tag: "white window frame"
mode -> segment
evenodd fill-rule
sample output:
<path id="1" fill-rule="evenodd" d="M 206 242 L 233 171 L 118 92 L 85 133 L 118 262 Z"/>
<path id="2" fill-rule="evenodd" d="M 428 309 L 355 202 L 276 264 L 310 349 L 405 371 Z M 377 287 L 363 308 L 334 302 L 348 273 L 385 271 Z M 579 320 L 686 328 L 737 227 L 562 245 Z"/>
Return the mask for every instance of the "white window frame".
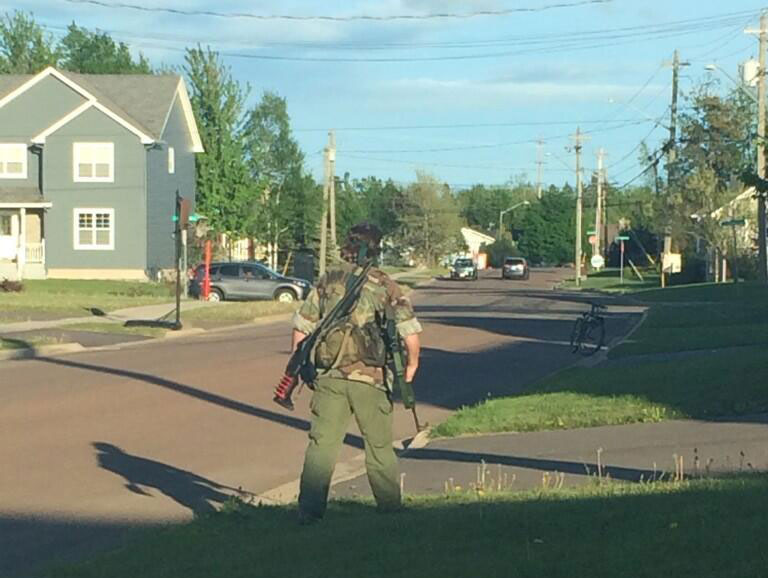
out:
<path id="1" fill-rule="evenodd" d="M 74 182 L 93 183 L 110 183 L 114 182 L 115 169 L 114 142 L 75 142 L 73 145 L 73 178 Z M 109 150 L 110 163 L 108 164 L 109 168 L 109 175 L 105 177 L 100 177 L 94 176 L 90 177 L 83 177 L 79 175 L 79 169 L 80 159 L 82 152 L 86 147 L 102 147 Z M 95 163 L 92 164 L 94 168 L 93 173 L 95 174 Z"/>
<path id="2" fill-rule="evenodd" d="M 93 250 L 97 251 L 106 250 L 114 250 L 115 230 L 115 211 L 111 208 L 75 208 L 73 211 L 73 238 L 75 250 Z M 95 223 L 97 213 L 108 214 L 110 219 L 109 238 L 109 245 L 85 244 L 80 243 L 80 233 L 79 220 L 81 215 L 86 214 L 91 214 L 94 221 L 94 226 L 92 230 L 96 232 Z"/>
<path id="3" fill-rule="evenodd" d="M 0 172 L 0 179 L 27 179 L 28 175 L 28 152 L 27 145 L 23 143 L 0 143 L 0 162 L 3 163 L 3 168 Z M 6 151 L 21 151 L 22 165 L 22 173 L 8 173 L 5 171 L 6 155 Z"/>
<path id="4" fill-rule="evenodd" d="M 174 147 L 170 146 L 168 148 L 168 174 L 175 174 L 175 151 Z"/>

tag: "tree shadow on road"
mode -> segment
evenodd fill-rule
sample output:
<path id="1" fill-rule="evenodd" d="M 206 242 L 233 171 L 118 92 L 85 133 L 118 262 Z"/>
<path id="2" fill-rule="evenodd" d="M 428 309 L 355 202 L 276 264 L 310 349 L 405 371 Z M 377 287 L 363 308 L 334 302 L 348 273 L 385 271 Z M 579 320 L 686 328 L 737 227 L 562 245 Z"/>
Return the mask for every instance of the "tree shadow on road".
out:
<path id="1" fill-rule="evenodd" d="M 630 482 L 653 481 L 667 475 L 663 470 L 639 469 L 593 463 L 523 457 L 482 452 L 465 451 L 426 447 L 407 451 L 400 458 L 404 460 L 427 461 L 442 461 L 464 463 L 508 466 L 527 469 L 583 476 L 606 477 L 611 479 Z"/>
<path id="2" fill-rule="evenodd" d="M 34 360 L 59 366 L 98 372 L 136 380 L 151 384 L 238 412 L 256 417 L 303 431 L 309 431 L 311 425 L 308 420 L 264 409 L 241 402 L 210 392 L 154 375 L 128 370 L 97 365 L 65 359 L 48 357 L 39 357 Z M 363 439 L 357 435 L 347 434 L 344 440 L 345 444 L 359 449 L 363 449 Z"/>
<path id="3" fill-rule="evenodd" d="M 115 445 L 104 442 L 93 442 L 93 446 L 97 453 L 97 460 L 100 467 L 124 478 L 126 488 L 137 495 L 152 497 L 147 489 L 154 489 L 197 514 L 211 513 L 215 511 L 214 503 L 222 504 L 232 495 L 224 491 L 239 491 L 234 488 L 222 485 L 198 475 L 161 462 L 129 454 Z"/>

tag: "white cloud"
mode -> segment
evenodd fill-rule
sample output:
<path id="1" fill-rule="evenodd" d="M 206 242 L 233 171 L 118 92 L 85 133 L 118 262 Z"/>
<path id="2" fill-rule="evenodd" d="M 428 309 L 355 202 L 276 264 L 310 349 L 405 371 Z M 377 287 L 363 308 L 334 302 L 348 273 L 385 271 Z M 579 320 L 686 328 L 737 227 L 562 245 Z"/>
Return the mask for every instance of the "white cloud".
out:
<path id="1" fill-rule="evenodd" d="M 558 103 L 607 103 L 610 98 L 621 100 L 634 93 L 640 87 L 622 84 L 582 81 L 572 78 L 570 82 L 546 81 L 517 82 L 501 81 L 479 81 L 467 79 L 441 79 L 422 77 L 420 78 L 402 78 L 386 84 L 382 88 L 396 107 L 429 105 L 467 108 L 475 104 L 484 108 L 508 108 L 510 104 L 539 104 L 543 102 Z"/>

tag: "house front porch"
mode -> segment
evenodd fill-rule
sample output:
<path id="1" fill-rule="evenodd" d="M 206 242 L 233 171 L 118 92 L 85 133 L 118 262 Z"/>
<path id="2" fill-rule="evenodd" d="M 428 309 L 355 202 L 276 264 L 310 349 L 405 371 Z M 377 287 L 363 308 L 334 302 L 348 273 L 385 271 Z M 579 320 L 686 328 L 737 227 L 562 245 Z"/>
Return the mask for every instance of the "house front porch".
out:
<path id="1" fill-rule="evenodd" d="M 42 279 L 46 277 L 44 224 L 44 209 L 36 206 L 23 206 L 9 207 L 4 203 L 0 203 L 0 279 L 5 278 L 13 280 L 34 279 Z"/>

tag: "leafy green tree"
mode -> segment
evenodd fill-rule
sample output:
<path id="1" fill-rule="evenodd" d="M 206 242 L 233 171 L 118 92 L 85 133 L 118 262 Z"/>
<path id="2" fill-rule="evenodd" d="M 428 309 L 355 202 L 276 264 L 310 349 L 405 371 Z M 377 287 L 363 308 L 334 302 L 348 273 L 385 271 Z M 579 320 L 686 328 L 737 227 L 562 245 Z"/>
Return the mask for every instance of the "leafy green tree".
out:
<path id="1" fill-rule="evenodd" d="M 696 89 L 690 98 L 690 107 L 680 116 L 681 143 L 675 163 L 667 168 L 670 184 L 665 194 L 659 196 L 655 209 L 658 229 L 671 231 L 678 251 L 700 238 L 713 248 L 728 253 L 729 232 L 718 224 L 725 217 L 719 210 L 727 205 L 745 189 L 741 176 L 754 157 L 754 104 L 738 92 L 724 97 L 713 93 L 711 86 L 705 85 Z"/>
<path id="2" fill-rule="evenodd" d="M 35 74 L 49 66 L 56 66 L 58 59 L 58 55 L 52 37 L 46 35 L 41 27 L 34 19 L 32 15 L 19 11 L 14 11 L 13 14 L 5 14 L 0 21 L 0 74 Z"/>
<path id="3" fill-rule="evenodd" d="M 335 185 L 335 196 L 337 239 L 343 239 L 348 230 L 354 225 L 360 222 L 365 221 L 376 223 L 371 210 L 366 204 L 366 190 L 362 190 L 357 187 L 355 182 L 351 180 L 349 173 L 345 173 L 343 178 L 336 178 Z"/>
<path id="4" fill-rule="evenodd" d="M 488 264 L 493 267 L 501 267 L 506 257 L 520 255 L 520 251 L 511 238 L 505 237 L 494 242 L 489 245 L 485 246 L 484 250 L 488 255 Z"/>
<path id="5" fill-rule="evenodd" d="M 521 226 L 523 230 L 518 246 L 522 254 L 534 264 L 549 263 L 559 264 L 573 262 L 574 256 L 575 218 L 575 203 L 573 190 L 567 184 L 562 190 L 552 187 L 543 195 L 541 200 L 531 204 L 523 214 Z"/>
<path id="6" fill-rule="evenodd" d="M 366 177 L 359 179 L 351 179 L 348 173 L 339 181 L 336 188 L 337 194 L 336 204 L 338 235 L 343 236 L 351 225 L 364 220 L 371 222 L 380 228 L 385 237 L 390 237 L 398 231 L 401 225 L 401 220 L 399 214 L 399 208 L 404 206 L 404 190 L 390 179 L 385 181 L 373 176 Z"/>
<path id="7" fill-rule="evenodd" d="M 205 152 L 197 156 L 197 210 L 208 217 L 212 230 L 236 237 L 245 234 L 248 229 L 250 216 L 253 210 L 252 191 L 249 187 L 241 131 L 243 108 L 248 89 L 241 86 L 232 76 L 229 68 L 220 61 L 218 53 L 198 47 L 186 51 L 184 71 L 189 81 L 190 98 Z"/>
<path id="8" fill-rule="evenodd" d="M 443 185 L 433 177 L 424 173 L 418 172 L 416 182 L 407 187 L 401 212 L 402 224 L 399 236 L 402 246 L 410 248 L 418 259 L 430 266 L 434 265 L 439 258 L 463 248 L 460 231 L 463 224 L 458 204 L 447 185 Z"/>
<path id="9" fill-rule="evenodd" d="M 470 227 L 483 231 L 491 231 L 498 236 L 499 213 L 518 203 L 532 198 L 532 186 L 523 182 L 518 182 L 513 185 L 487 187 L 481 184 L 475 185 L 458 193 L 457 197 L 462 216 Z M 513 214 L 508 214 L 504 217 L 502 233 L 507 233 L 515 227 L 517 215 Z"/>
<path id="10" fill-rule="evenodd" d="M 141 54 L 134 60 L 127 45 L 122 42 L 116 43 L 107 33 L 90 31 L 73 23 L 68 26 L 68 32 L 60 42 L 61 62 L 62 68 L 75 72 L 90 74 L 151 74 L 152 70 L 148 60 Z"/>
<path id="11" fill-rule="evenodd" d="M 243 134 L 247 165 L 251 182 L 251 187 L 255 188 L 255 207 L 252 215 L 251 234 L 267 246 L 270 266 L 276 269 L 279 248 L 286 234 L 308 225 L 306 220 L 311 214 L 306 211 L 305 203 L 309 200 L 304 190 L 306 183 L 303 170 L 304 156 L 291 132 L 289 116 L 285 99 L 271 92 L 264 92 L 259 103 L 248 112 Z"/>

